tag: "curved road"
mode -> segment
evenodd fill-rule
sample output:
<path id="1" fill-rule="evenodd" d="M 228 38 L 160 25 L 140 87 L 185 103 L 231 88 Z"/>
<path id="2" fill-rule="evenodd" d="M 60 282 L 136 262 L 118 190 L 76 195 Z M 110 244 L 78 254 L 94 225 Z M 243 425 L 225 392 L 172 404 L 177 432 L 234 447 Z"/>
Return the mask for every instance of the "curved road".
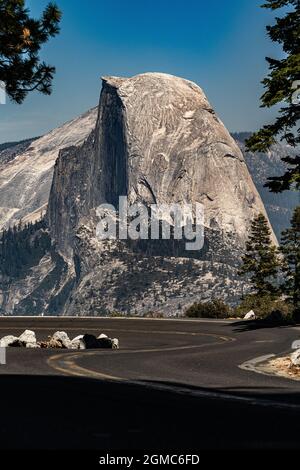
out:
<path id="1" fill-rule="evenodd" d="M 83 333 L 103 334 L 120 339 L 120 350 L 69 351 L 65 350 L 37 350 L 13 348 L 7 350 L 7 365 L 0 365 L 1 399 L 5 406 L 1 407 L 0 448 L 48 448 L 149 449 L 269 448 L 299 448 L 300 414 L 300 382 L 262 374 L 241 368 L 242 364 L 264 355 L 285 353 L 290 350 L 291 343 L 300 336 L 300 327 L 259 328 L 252 322 L 235 322 L 196 320 L 171 320 L 88 318 L 0 318 L 0 337 L 10 334 L 18 335 L 26 329 L 33 329 L 40 341 L 58 330 L 66 331 L 71 338 Z"/>

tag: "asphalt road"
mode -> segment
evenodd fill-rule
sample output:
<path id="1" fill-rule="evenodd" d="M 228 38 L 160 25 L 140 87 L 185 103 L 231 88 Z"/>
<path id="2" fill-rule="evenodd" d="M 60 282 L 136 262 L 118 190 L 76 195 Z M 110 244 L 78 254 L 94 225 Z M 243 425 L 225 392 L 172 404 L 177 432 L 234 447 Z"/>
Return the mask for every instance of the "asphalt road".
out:
<path id="1" fill-rule="evenodd" d="M 240 366 L 247 361 L 269 354 L 281 354 L 290 350 L 292 341 L 300 338 L 300 327 L 257 328 L 252 322 L 193 321 L 128 319 L 13 318 L 0 318 L 0 337 L 10 334 L 18 335 L 26 329 L 33 329 L 40 341 L 58 330 L 66 331 L 71 338 L 82 333 L 103 334 L 120 339 L 120 350 L 69 351 L 65 350 L 37 350 L 13 348 L 7 350 L 7 365 L 0 365 L 1 403 L 0 448 L 125 449 L 151 450 L 156 449 L 187 449 L 300 448 L 300 382 L 244 370 Z"/>

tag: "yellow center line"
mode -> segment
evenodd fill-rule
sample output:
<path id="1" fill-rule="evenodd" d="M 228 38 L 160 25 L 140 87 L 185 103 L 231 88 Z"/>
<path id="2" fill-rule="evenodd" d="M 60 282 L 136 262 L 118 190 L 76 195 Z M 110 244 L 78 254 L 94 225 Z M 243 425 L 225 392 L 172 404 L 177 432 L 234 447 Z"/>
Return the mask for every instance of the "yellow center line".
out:
<path id="1" fill-rule="evenodd" d="M 78 359 L 82 359 L 88 356 L 112 355 L 127 354 L 152 353 L 155 352 L 166 352 L 198 349 L 207 346 L 211 346 L 220 344 L 220 341 L 227 342 L 235 341 L 235 338 L 215 334 L 199 333 L 187 333 L 185 334 L 207 336 L 215 338 L 219 340 L 219 341 L 197 345 L 157 348 L 152 348 L 133 350 L 121 350 L 109 352 L 95 350 L 82 353 L 75 352 L 71 353 L 61 353 L 51 357 L 47 360 L 47 364 L 52 368 L 67 375 L 80 376 L 109 380 L 120 381 L 127 381 L 127 379 L 103 373 L 79 366 L 76 362 Z"/>

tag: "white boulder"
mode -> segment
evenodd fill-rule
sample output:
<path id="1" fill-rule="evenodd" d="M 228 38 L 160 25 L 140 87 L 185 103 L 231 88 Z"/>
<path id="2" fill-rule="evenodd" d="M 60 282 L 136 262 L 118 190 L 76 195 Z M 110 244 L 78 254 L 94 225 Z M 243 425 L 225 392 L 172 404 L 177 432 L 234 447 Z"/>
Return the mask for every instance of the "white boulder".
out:
<path id="1" fill-rule="evenodd" d="M 111 345 L 112 349 L 119 349 L 119 340 L 116 338 L 112 338 L 111 341 Z M 102 333 L 102 334 L 99 335 L 97 339 L 109 339 L 108 336 Z"/>
<path id="2" fill-rule="evenodd" d="M 252 310 L 250 311 L 244 316 L 244 320 L 252 320 L 256 319 L 256 315 L 254 311 Z"/>
<path id="3" fill-rule="evenodd" d="M 40 344 L 36 343 L 27 343 L 26 346 L 26 348 L 30 348 L 35 349 L 41 348 Z"/>
<path id="4" fill-rule="evenodd" d="M 34 331 L 29 330 L 25 330 L 19 337 L 19 341 L 21 341 L 24 345 L 24 346 L 29 348 L 36 347 L 37 345 L 36 336 Z"/>
<path id="5" fill-rule="evenodd" d="M 80 335 L 76 337 L 71 341 L 71 349 L 85 349 L 85 345 L 83 341 L 82 342 L 83 336 L 84 335 Z"/>
<path id="6" fill-rule="evenodd" d="M 116 338 L 114 338 L 110 341 L 112 341 L 112 349 L 119 349 L 119 340 Z"/>
<path id="7" fill-rule="evenodd" d="M 300 366 L 300 349 L 297 349 L 296 351 L 292 353 L 290 357 L 292 365 L 296 366 Z"/>
<path id="8" fill-rule="evenodd" d="M 108 337 L 105 336 L 100 338 L 96 338 L 96 336 L 89 334 L 85 334 L 82 339 L 84 343 L 85 347 L 85 349 L 116 349 L 119 347 L 119 343 L 117 339 L 112 339 Z"/>
<path id="9" fill-rule="evenodd" d="M 26 330 L 18 337 L 11 335 L 3 337 L 0 341 L 0 347 L 15 347 L 38 348 L 51 348 L 80 349 L 108 348 L 115 349 L 119 349 L 119 340 L 116 338 L 110 339 L 106 334 L 100 334 L 97 339 L 95 336 L 87 334 L 77 336 L 71 341 L 66 332 L 60 331 L 55 332 L 47 341 L 37 343 L 35 332 L 30 330 Z"/>
<path id="10" fill-rule="evenodd" d="M 62 347 L 64 348 L 71 349 L 71 341 L 66 332 L 65 332 L 58 331 L 54 333 L 49 342 L 50 345 L 50 343 L 54 345 L 61 343 Z"/>
<path id="11" fill-rule="evenodd" d="M 293 350 L 298 349 L 300 349 L 300 340 L 296 340 L 292 343 L 292 347 L 291 347 Z"/>
<path id="12" fill-rule="evenodd" d="M 18 346 L 22 344 L 19 344 L 19 338 L 12 335 L 10 335 L 3 337 L 0 341 L 0 347 L 9 347 L 14 344 Z"/>

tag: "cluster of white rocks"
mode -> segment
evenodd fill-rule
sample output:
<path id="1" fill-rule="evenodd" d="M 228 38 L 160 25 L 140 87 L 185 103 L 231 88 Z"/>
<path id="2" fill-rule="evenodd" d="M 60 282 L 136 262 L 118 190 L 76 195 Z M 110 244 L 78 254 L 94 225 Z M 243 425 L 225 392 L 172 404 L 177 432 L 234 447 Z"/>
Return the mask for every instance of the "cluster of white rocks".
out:
<path id="1" fill-rule="evenodd" d="M 10 335 L 3 337 L 0 341 L 0 347 L 14 347 L 37 348 L 46 348 L 50 349 L 54 348 L 73 349 L 97 349 L 101 348 L 112 349 L 119 349 L 119 340 L 116 338 L 109 338 L 106 334 L 101 334 L 97 337 L 93 335 L 87 334 L 79 335 L 71 340 L 68 336 L 66 332 L 60 331 L 55 332 L 52 336 L 48 337 L 48 340 L 39 342 L 37 341 L 35 332 L 30 330 L 26 330 L 18 337 Z"/>

